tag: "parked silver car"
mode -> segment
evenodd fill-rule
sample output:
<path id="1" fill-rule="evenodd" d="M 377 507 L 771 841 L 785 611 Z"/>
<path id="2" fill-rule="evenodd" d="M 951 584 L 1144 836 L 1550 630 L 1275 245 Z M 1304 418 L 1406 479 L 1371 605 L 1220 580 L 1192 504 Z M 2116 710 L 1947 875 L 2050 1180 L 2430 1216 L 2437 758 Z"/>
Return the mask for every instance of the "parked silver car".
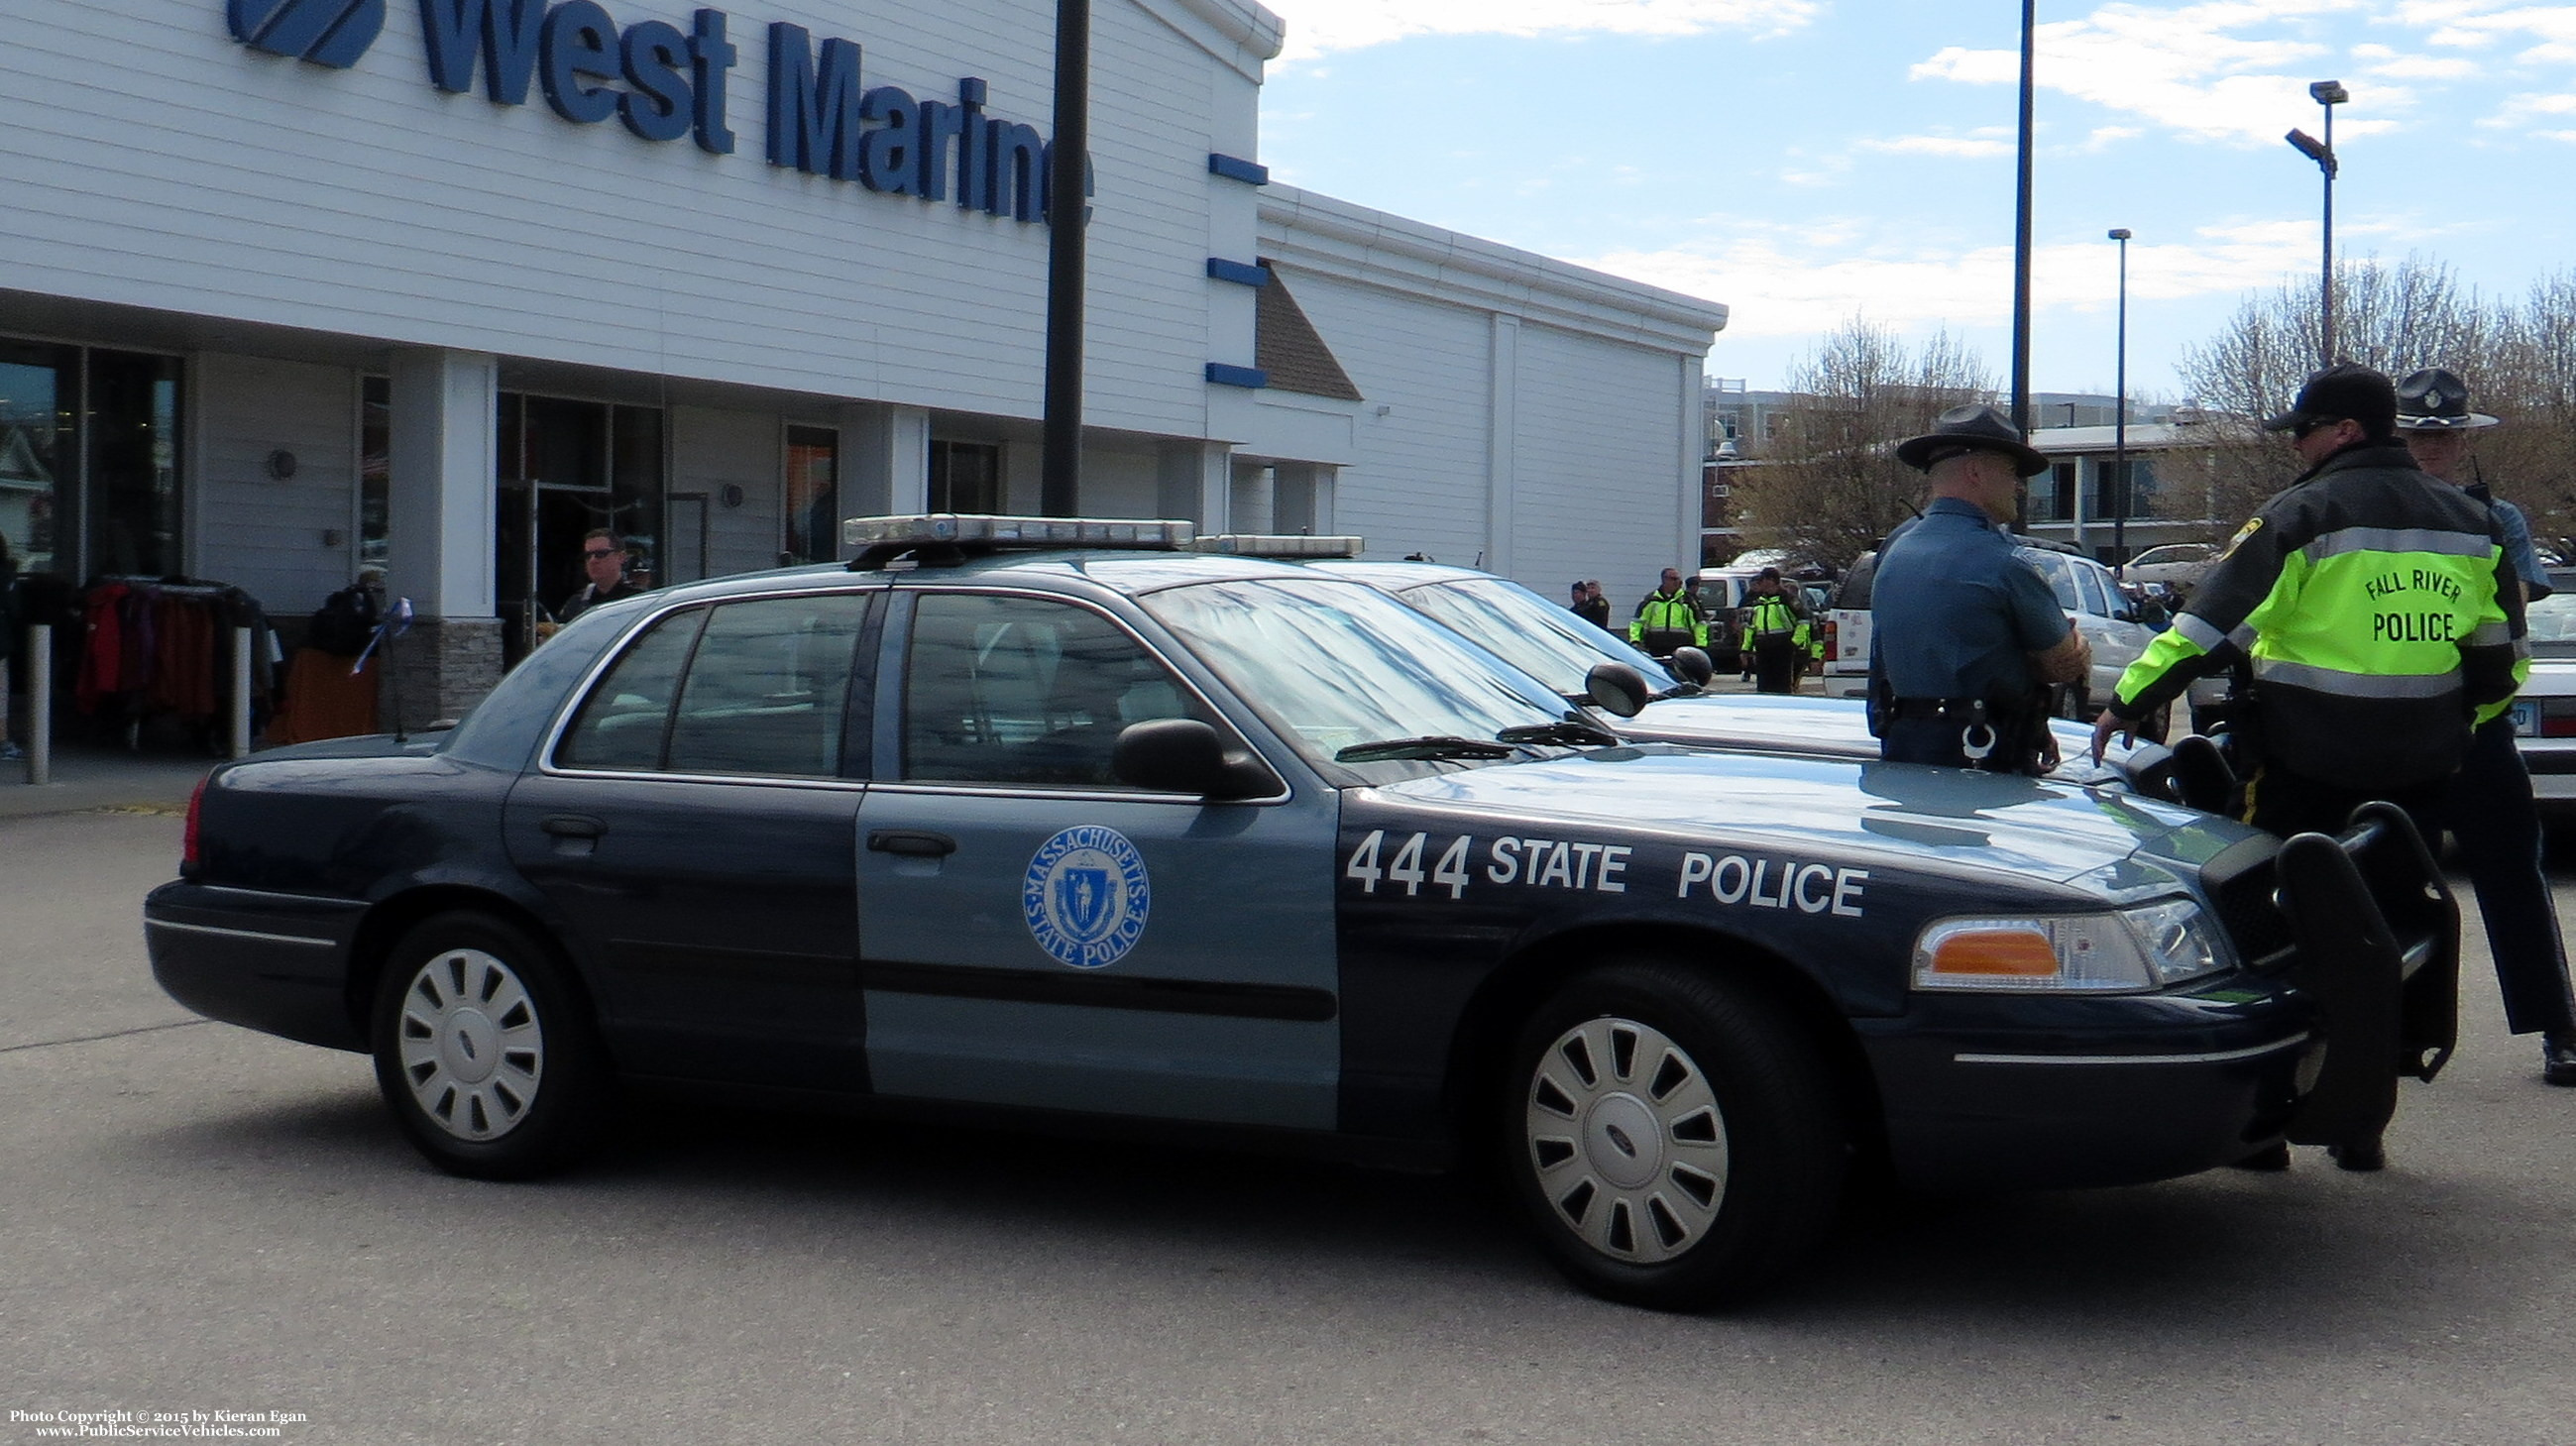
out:
<path id="1" fill-rule="evenodd" d="M 2576 569 L 2550 572 L 2551 595 L 2531 603 L 2528 613 L 2532 659 L 2531 675 L 2510 709 L 2519 750 L 2531 777 L 2535 796 L 2544 809 L 2556 813 L 2576 809 Z"/>

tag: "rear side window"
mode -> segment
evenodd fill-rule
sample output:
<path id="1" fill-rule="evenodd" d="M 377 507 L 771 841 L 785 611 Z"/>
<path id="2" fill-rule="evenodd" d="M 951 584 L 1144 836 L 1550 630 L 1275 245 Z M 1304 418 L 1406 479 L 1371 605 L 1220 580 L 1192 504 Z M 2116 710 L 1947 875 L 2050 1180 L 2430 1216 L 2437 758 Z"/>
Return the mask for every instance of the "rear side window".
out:
<path id="1" fill-rule="evenodd" d="M 856 592 L 743 601 L 671 614 L 631 645 L 595 687 L 557 751 L 556 766 L 588 770 L 824 778 L 839 776 L 853 661 L 870 594 Z"/>
<path id="2" fill-rule="evenodd" d="M 2043 578 L 2049 585 L 2061 610 L 2072 613 L 2085 610 L 2080 602 L 2071 567 L 2063 557 L 2052 553 L 2032 551 L 2021 553 L 2022 560 Z"/>
<path id="3" fill-rule="evenodd" d="M 839 776 L 852 663 L 869 595 L 855 592 L 734 602 L 714 608 L 695 650 L 673 719 L 666 766 L 672 772 L 742 774 L 772 777 L 830 777 Z"/>
<path id="4" fill-rule="evenodd" d="M 706 609 L 689 609 L 666 615 L 629 646 L 594 688 L 557 751 L 558 767 L 622 771 L 653 771 L 659 769 L 671 707 L 689 653 L 706 618 Z"/>
<path id="5" fill-rule="evenodd" d="M 1879 553 L 1873 551 L 1862 554 L 1845 574 L 1833 596 L 1831 606 L 1837 609 L 1866 611 L 1870 609 L 1872 586 Z"/>
<path id="6" fill-rule="evenodd" d="M 2078 564 L 2075 569 L 2079 575 L 2083 591 L 2084 611 L 2098 616 L 2109 617 L 2117 611 L 2105 583 L 2106 571 L 2096 566 Z"/>

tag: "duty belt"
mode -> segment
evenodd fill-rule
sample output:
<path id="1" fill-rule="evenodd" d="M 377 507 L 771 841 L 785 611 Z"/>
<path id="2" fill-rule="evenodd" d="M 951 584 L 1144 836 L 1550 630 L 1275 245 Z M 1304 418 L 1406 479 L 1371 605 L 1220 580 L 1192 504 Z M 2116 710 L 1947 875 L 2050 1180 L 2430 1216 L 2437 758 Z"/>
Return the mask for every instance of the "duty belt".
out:
<path id="1" fill-rule="evenodd" d="M 1971 698 L 1897 698 L 1890 703 L 1890 714 L 1893 718 L 1908 720 L 1940 720 L 1946 718 L 1964 719 L 1979 700 Z"/>

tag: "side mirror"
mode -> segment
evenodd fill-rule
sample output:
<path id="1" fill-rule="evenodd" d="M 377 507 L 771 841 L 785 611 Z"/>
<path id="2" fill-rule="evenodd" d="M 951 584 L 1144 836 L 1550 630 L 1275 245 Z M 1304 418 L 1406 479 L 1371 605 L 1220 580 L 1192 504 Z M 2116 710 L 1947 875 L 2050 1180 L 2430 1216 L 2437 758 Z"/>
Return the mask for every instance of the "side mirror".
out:
<path id="1" fill-rule="evenodd" d="M 1219 799 L 1255 797 L 1275 791 L 1277 783 L 1266 767 L 1246 752 L 1230 754 L 1218 732 L 1207 723 L 1184 717 L 1142 721 L 1122 729 L 1113 748 L 1112 771 L 1119 782 L 1151 791 L 1190 794 Z"/>
<path id="2" fill-rule="evenodd" d="M 1672 668 L 1685 682 L 1697 687 L 1705 687 L 1715 675 L 1715 667 L 1709 655 L 1698 647 L 1684 646 L 1675 650 L 1671 659 Z"/>
<path id="3" fill-rule="evenodd" d="M 1593 666 L 1586 675 L 1587 692 L 1597 706 L 1619 718 L 1633 718 L 1642 710 L 1653 694 L 1642 676 L 1633 666 L 1613 661 L 1604 661 Z"/>

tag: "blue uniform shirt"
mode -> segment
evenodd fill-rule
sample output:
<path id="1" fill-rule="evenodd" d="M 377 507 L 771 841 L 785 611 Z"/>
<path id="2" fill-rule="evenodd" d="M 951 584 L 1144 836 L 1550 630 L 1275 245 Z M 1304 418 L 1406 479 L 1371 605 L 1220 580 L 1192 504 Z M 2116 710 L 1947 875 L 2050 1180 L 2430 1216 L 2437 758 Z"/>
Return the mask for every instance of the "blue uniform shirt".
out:
<path id="1" fill-rule="evenodd" d="M 2009 698 L 2027 692 L 2032 684 L 2025 654 L 2052 648 L 2066 636 L 2070 625 L 2045 580 L 2014 556 L 2015 541 L 1973 504 L 1952 497 L 1934 500 L 1918 522 L 1899 533 L 1881 554 L 1872 589 L 1872 668 L 1889 680 L 1894 696 L 1901 699 Z"/>

